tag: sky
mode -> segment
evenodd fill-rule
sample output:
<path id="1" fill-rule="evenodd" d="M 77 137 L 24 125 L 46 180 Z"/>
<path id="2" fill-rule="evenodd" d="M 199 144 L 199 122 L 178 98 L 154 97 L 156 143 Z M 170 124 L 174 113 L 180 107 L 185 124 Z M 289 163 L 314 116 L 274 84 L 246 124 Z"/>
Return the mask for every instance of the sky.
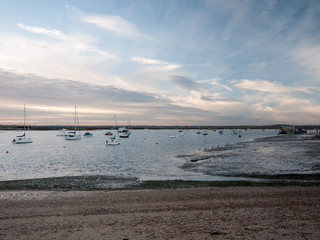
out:
<path id="1" fill-rule="evenodd" d="M 0 0 L 0 124 L 21 124 L 23 120 L 23 106 L 26 106 L 27 122 L 32 125 L 73 125 L 74 106 L 77 106 L 80 125 L 113 125 L 115 114 L 119 124 L 144 125 L 244 125 L 291 124 L 320 124 L 320 0 L 161 0 L 52 0 Z"/>

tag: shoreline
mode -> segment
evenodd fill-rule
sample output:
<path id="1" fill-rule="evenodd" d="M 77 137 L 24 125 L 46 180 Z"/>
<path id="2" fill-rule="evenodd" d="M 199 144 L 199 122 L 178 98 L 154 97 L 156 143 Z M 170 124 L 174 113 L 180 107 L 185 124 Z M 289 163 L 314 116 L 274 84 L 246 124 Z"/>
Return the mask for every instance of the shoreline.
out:
<path id="1" fill-rule="evenodd" d="M 314 174 L 310 177 L 301 176 L 297 178 L 294 173 L 293 176 L 287 176 L 287 178 L 267 178 L 263 179 L 241 180 L 215 181 L 176 180 L 156 180 L 140 181 L 135 178 L 129 178 L 124 180 L 127 181 L 122 183 L 123 179 L 119 179 L 120 182 L 116 182 L 108 176 L 85 176 L 65 177 L 30 179 L 20 180 L 0 181 L 0 193 L 3 191 L 100 191 L 137 190 L 168 189 L 191 188 L 216 187 L 271 187 L 294 186 L 320 186 L 319 174 Z M 106 181 L 114 181 L 110 183 Z"/>
<path id="2" fill-rule="evenodd" d="M 255 187 L 208 187 L 194 188 L 103 191 L 0 191 L 0 239 L 139 239 L 285 239 L 319 239 L 320 233 L 320 187 L 285 186 L 279 187 Z"/>

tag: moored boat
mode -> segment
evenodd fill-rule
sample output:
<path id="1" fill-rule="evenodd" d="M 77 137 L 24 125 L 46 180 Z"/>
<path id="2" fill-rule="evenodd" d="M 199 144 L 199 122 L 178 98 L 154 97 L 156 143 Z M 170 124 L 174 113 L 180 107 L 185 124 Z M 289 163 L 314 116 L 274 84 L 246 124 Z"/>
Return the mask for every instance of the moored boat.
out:
<path id="1" fill-rule="evenodd" d="M 22 144 L 31 143 L 33 142 L 31 138 L 32 137 L 26 137 L 26 109 L 24 104 L 24 131 L 23 135 L 15 136 L 17 137 L 12 140 L 12 143 L 17 144 Z M 28 130 L 29 132 L 29 128 L 28 126 Z"/>
<path id="2" fill-rule="evenodd" d="M 76 105 L 75 108 L 75 118 L 74 131 L 69 131 L 65 137 L 64 135 L 65 140 L 79 140 L 81 139 L 81 135 L 80 131 L 77 131 L 77 124 L 79 127 L 78 113 L 77 115 Z"/>
<path id="3" fill-rule="evenodd" d="M 120 141 L 119 141 L 117 133 L 113 134 L 113 136 L 106 140 L 106 144 L 107 146 L 110 145 L 119 145 L 120 143 Z"/>
<path id="4" fill-rule="evenodd" d="M 93 135 L 93 134 L 87 131 L 87 132 L 82 135 L 88 137 L 94 136 Z"/>

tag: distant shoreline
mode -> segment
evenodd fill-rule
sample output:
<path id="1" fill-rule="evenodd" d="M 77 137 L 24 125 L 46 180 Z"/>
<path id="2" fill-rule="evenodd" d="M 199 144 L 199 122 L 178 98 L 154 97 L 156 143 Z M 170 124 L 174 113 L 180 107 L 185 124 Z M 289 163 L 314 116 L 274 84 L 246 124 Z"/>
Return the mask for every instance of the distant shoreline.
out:
<path id="1" fill-rule="evenodd" d="M 208 126 L 199 126 L 195 125 L 191 126 L 180 126 L 170 125 L 166 126 L 150 125 L 134 125 L 130 126 L 124 125 L 120 125 L 131 129 L 138 130 L 150 129 L 151 130 L 179 129 L 188 129 L 192 130 L 199 129 L 238 129 L 281 129 L 282 126 L 287 124 L 278 124 L 274 125 L 245 125 L 235 126 L 231 125 L 217 126 L 212 125 Z M 71 125 L 29 125 L 30 130 L 60 130 L 64 128 L 68 129 L 72 129 L 75 127 Z M 115 126 L 109 125 L 83 125 L 78 128 L 81 130 L 102 130 L 115 128 Z M 0 130 L 16 130 L 24 127 L 20 125 L 0 125 Z M 320 125 L 297 125 L 294 127 L 309 130 L 319 129 Z"/>

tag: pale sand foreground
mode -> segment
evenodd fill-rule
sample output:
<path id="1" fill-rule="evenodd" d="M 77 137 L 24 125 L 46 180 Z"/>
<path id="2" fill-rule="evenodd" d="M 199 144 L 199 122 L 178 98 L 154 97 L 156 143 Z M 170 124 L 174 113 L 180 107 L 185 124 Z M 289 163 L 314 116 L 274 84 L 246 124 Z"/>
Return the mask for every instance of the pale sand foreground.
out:
<path id="1" fill-rule="evenodd" d="M 320 187 L 229 187 L 227 188 L 199 188 L 160 190 L 104 191 L 94 192 L 74 192 L 4 191 L 0 192 L 0 239 L 320 239 Z"/>

